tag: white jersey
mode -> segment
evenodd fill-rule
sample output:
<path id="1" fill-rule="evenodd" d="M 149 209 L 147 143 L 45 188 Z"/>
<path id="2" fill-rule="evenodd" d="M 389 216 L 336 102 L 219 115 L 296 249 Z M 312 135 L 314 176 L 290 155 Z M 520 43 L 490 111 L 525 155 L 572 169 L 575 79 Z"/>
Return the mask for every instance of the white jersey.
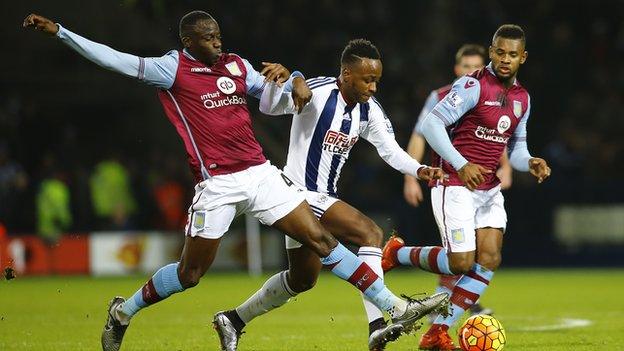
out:
<path id="1" fill-rule="evenodd" d="M 272 105 L 261 104 L 260 109 L 264 114 L 280 114 L 293 113 L 287 162 L 284 172 L 294 183 L 309 190 L 337 197 L 337 183 L 342 169 L 348 158 L 351 149 L 361 137 L 373 144 L 382 158 L 394 168 L 406 174 L 416 176 L 421 165 L 401 148 L 396 141 L 391 123 L 377 100 L 372 98 L 366 103 L 348 106 L 339 90 L 336 78 L 328 77 L 319 77 L 306 81 L 313 92 L 312 100 L 304 107 L 301 113 L 297 113 L 289 92 L 285 92 L 274 84 L 262 93 L 272 95 L 263 100 Z"/>

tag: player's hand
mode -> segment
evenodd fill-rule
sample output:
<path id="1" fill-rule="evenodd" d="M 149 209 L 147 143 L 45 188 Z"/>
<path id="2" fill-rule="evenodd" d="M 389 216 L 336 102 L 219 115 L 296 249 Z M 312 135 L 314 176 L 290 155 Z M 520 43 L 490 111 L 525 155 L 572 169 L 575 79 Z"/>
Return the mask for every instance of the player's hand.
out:
<path id="1" fill-rule="evenodd" d="M 57 24 L 46 18 L 42 16 L 34 14 L 30 14 L 24 19 L 23 24 L 24 28 L 30 27 L 43 32 L 50 35 L 56 35 L 59 29 Z"/>
<path id="2" fill-rule="evenodd" d="M 278 63 L 261 62 L 264 67 L 260 73 L 261 75 L 265 76 L 265 82 L 276 82 L 280 86 L 290 78 L 290 72 L 285 67 Z"/>
<path id="3" fill-rule="evenodd" d="M 441 168 L 431 167 L 425 166 L 419 168 L 417 173 L 420 180 L 422 180 L 426 181 L 439 179 L 442 180 L 444 179 L 446 175 L 445 174 Z"/>
<path id="4" fill-rule="evenodd" d="M 505 190 L 510 188 L 512 184 L 513 176 L 513 171 L 511 167 L 512 166 L 506 165 L 502 166 L 497 170 L 496 175 L 499 178 L 501 186 L 501 190 Z"/>
<path id="5" fill-rule="evenodd" d="M 479 165 L 468 162 L 468 163 L 461 168 L 458 172 L 458 175 L 460 179 L 466 186 L 470 191 L 476 189 L 479 185 L 485 181 L 485 176 L 492 173 L 492 170 L 485 169 L 485 168 Z"/>
<path id="6" fill-rule="evenodd" d="M 295 77 L 293 80 L 293 84 L 292 97 L 293 101 L 298 113 L 301 113 L 306 104 L 311 100 L 313 94 L 312 93 L 304 79 L 300 77 Z"/>
<path id="7" fill-rule="evenodd" d="M 423 200 L 423 194 L 422 189 L 417 179 L 411 176 L 406 175 L 404 185 L 404 197 L 407 203 L 412 206 L 417 207 Z"/>
<path id="8" fill-rule="evenodd" d="M 529 169 L 530 173 L 538 179 L 538 183 L 541 183 L 547 178 L 551 175 L 551 171 L 550 167 L 548 167 L 547 163 L 544 159 L 540 158 L 531 158 L 529 161 Z"/>

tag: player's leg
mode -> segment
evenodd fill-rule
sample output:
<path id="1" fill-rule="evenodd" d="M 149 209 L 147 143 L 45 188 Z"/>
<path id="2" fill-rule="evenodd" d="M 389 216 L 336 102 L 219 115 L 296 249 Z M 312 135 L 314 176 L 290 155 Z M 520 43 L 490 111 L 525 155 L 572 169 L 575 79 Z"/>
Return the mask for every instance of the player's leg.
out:
<path id="1" fill-rule="evenodd" d="M 126 300 L 122 297 L 115 297 L 109 305 L 108 318 L 101 337 L 102 348 L 106 351 L 119 349 L 126 329 L 132 317 L 143 308 L 158 302 L 176 293 L 197 285 L 200 279 L 213 262 L 222 236 L 228 229 L 231 222 L 236 214 L 236 207 L 232 204 L 227 204 L 205 211 L 206 206 L 214 203 L 204 190 L 213 184 L 202 184 L 196 187 L 196 193 L 193 204 L 189 210 L 189 219 L 187 224 L 185 241 L 181 256 L 180 262 L 171 263 L 161 268 L 139 289 L 131 297 Z"/>
<path id="2" fill-rule="evenodd" d="M 416 320 L 444 304 L 446 295 L 429 298 L 419 303 L 411 303 L 396 296 L 386 287 L 382 279 L 364 262 L 336 240 L 321 224 L 315 216 L 307 202 L 302 200 L 304 195 L 298 192 L 290 181 L 273 166 L 271 171 L 262 179 L 263 186 L 259 186 L 255 201 L 250 211 L 265 224 L 270 225 L 290 236 L 315 252 L 321 259 L 321 263 L 330 269 L 334 274 L 355 286 L 379 308 L 389 313 L 396 324 L 400 324 L 409 327 L 413 325 Z"/>
<path id="3" fill-rule="evenodd" d="M 374 221 L 355 208 L 342 201 L 337 201 L 324 211 L 320 219 L 323 226 L 342 242 L 349 242 L 359 246 L 358 255 L 379 277 L 383 279 L 383 271 L 381 265 L 381 251 L 380 247 L 383 239 L 383 231 Z M 387 342 L 394 340 L 400 335 L 400 331 L 388 329 L 383 313 L 375 304 L 363 295 L 363 302 L 369 325 L 369 350 L 383 350 Z"/>
<path id="4" fill-rule="evenodd" d="M 466 235 L 471 236 L 474 244 L 474 234 L 472 234 L 474 226 L 474 214 L 472 193 L 464 187 L 454 186 L 447 187 L 443 186 L 438 186 L 431 189 L 431 198 L 434 217 L 439 228 L 443 246 L 405 246 L 403 241 L 400 237 L 394 236 L 390 238 L 384 247 L 382 264 L 384 271 L 388 271 L 399 265 L 412 266 L 437 274 L 452 275 L 462 274 L 468 270 L 474 260 L 474 249 L 470 252 L 465 250 L 467 240 Z M 451 244 L 463 246 L 461 250 L 448 250 Z"/>
<path id="5" fill-rule="evenodd" d="M 172 263 L 161 268 L 132 296 L 126 300 L 121 297 L 114 298 L 109 307 L 109 315 L 102 336 L 102 346 L 104 351 L 119 350 L 125 332 L 132 317 L 141 309 L 158 302 L 176 293 L 197 285 L 200 278 L 208 269 L 216 255 L 220 239 L 206 239 L 198 237 L 186 237 L 183 253 L 180 262 Z"/>
<path id="6" fill-rule="evenodd" d="M 293 297 L 302 292 L 309 290 L 315 285 L 322 266 L 317 254 L 288 237 L 287 244 L 287 251 L 289 263 L 289 269 L 278 273 L 269 278 L 258 291 L 235 309 L 223 312 L 223 313 L 231 322 L 239 334 L 248 322 L 259 316 L 283 305 Z"/>
<path id="7" fill-rule="evenodd" d="M 375 273 L 383 279 L 383 271 L 381 268 L 381 251 L 380 247 L 383 239 L 383 231 L 377 224 L 358 210 L 343 201 L 338 201 L 326 210 L 320 219 L 322 224 L 326 228 L 337 238 L 343 242 L 350 242 L 360 247 L 358 251 L 358 257 L 368 264 Z M 369 321 L 369 334 L 380 327 L 385 325 L 382 312 L 369 300 L 363 296 L 364 307 Z"/>
<path id="8" fill-rule="evenodd" d="M 476 210 L 472 192 L 463 187 L 437 187 L 432 189 L 432 205 L 436 221 L 440 230 L 441 239 L 446 252 L 448 265 L 450 272 L 457 274 L 469 272 L 474 263 L 476 249 L 475 226 L 475 219 Z M 458 305 L 460 297 L 465 295 L 456 283 L 452 288 L 450 313 L 447 317 L 440 315 L 436 317 L 428 331 L 421 337 L 419 348 L 425 350 L 453 350 L 457 348 L 448 333 L 449 327 L 455 319 L 462 315 L 464 310 Z"/>

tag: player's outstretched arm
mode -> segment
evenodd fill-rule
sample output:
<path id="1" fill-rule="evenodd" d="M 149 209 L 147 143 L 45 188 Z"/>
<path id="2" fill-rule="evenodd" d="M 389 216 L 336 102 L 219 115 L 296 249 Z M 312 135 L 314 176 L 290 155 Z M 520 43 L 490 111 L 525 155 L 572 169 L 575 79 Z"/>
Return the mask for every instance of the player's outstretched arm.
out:
<path id="1" fill-rule="evenodd" d="M 381 106 L 374 98 L 370 104 L 369 121 L 365 128 L 360 133 L 361 136 L 375 146 L 376 149 L 381 158 L 390 166 L 404 174 L 409 175 L 418 179 L 428 180 L 435 179 L 441 179 L 445 176 L 441 169 L 428 167 L 421 164 L 400 147 L 396 141 L 393 129 L 390 121 L 385 114 Z"/>
<path id="2" fill-rule="evenodd" d="M 145 58 L 117 51 L 105 45 L 94 42 L 72 32 L 58 24 L 42 16 L 35 14 L 31 14 L 24 19 L 23 27 L 36 29 L 49 35 L 57 37 L 65 44 L 84 57 L 100 66 L 115 72 L 128 76 L 139 79 L 151 85 L 167 89 L 172 85 L 175 78 L 175 73 L 177 69 L 177 53 L 155 58 Z"/>

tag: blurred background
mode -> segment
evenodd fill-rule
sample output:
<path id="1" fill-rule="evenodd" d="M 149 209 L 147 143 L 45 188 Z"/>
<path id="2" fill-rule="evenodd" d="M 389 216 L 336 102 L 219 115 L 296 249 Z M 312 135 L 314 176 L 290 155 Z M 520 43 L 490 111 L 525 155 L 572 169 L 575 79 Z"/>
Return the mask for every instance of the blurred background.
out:
<path id="1" fill-rule="evenodd" d="M 309 77 L 339 75 L 339 55 L 350 38 L 368 38 L 380 49 L 385 70 L 377 96 L 393 123 L 398 142 L 405 147 L 425 99 L 432 90 L 452 82 L 455 51 L 465 42 L 488 46 L 492 35 L 501 23 L 516 23 L 525 28 L 529 57 L 518 78 L 530 92 L 532 105 L 528 141 L 531 154 L 545 158 L 553 169 L 552 177 L 539 187 L 530 175 L 514 173 L 513 186 L 505 192 L 508 220 L 503 266 L 624 266 L 624 137 L 624 65 L 624 1 L 447 1 L 231 1 L 105 0 L 48 2 L 28 0 L 4 6 L 0 14 L 3 49 L 0 94 L 0 262 L 24 274 L 71 273 L 114 273 L 152 270 L 177 256 L 194 185 L 181 141 L 163 113 L 153 88 L 97 67 L 52 38 L 21 29 L 22 19 L 31 12 L 39 13 L 88 38 L 140 56 L 159 56 L 178 46 L 177 27 L 181 15 L 197 8 L 211 13 L 220 24 L 225 49 L 245 57 L 258 69 L 261 61 L 276 61 Z M 435 244 L 440 241 L 427 196 L 419 208 L 410 207 L 403 198 L 403 176 L 384 163 L 371 145 L 362 140 L 353 151 L 339 183 L 339 196 L 376 220 L 386 231 L 397 229 L 410 243 Z M 255 130 L 267 157 L 281 168 L 286 160 L 290 119 L 261 116 L 254 101 L 250 102 Z M 238 269 L 248 264 L 244 219 L 239 219 L 228 236 L 216 267 Z M 283 239 L 279 234 L 262 227 L 262 249 L 267 269 L 284 264 Z"/>

